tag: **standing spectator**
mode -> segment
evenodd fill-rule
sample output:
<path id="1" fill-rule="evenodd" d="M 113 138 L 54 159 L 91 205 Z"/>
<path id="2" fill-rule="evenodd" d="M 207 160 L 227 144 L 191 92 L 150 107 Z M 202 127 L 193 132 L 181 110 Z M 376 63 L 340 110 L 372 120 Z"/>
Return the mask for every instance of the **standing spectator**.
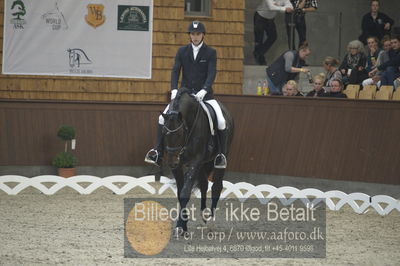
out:
<path id="1" fill-rule="evenodd" d="M 381 85 L 389 85 L 394 86 L 394 82 L 400 75 L 400 36 L 396 36 L 398 37 L 393 37 L 391 40 L 391 44 L 392 48 L 389 52 L 389 61 L 386 62 L 380 65 L 369 73 L 369 76 L 374 76 L 378 71 L 382 71 L 381 74 Z"/>
<path id="2" fill-rule="evenodd" d="M 337 79 L 342 80 L 342 74 L 340 70 L 338 69 L 339 61 L 336 59 L 330 56 L 329 56 L 324 59 L 323 64 L 324 67 L 327 72 L 326 73 L 326 78 L 324 83 L 325 91 L 329 91 L 329 87 L 331 87 L 331 82 L 333 79 Z"/>
<path id="3" fill-rule="evenodd" d="M 362 33 L 359 37 L 359 40 L 366 44 L 367 38 L 372 36 L 377 37 L 380 42 L 384 36 L 390 33 L 391 28 L 394 24 L 394 20 L 390 18 L 390 17 L 383 13 L 379 12 L 379 0 L 372 0 L 370 4 L 371 11 L 363 16 L 362 21 Z"/>
<path id="4" fill-rule="evenodd" d="M 286 13 L 285 18 L 289 49 L 294 50 L 296 46 L 295 45 L 295 39 L 294 28 L 297 32 L 299 37 L 299 47 L 305 43 L 307 39 L 306 36 L 306 27 L 305 14 L 308 12 L 312 12 L 316 11 L 317 7 L 317 0 L 290 0 L 295 10 L 291 13 Z"/>
<path id="5" fill-rule="evenodd" d="M 267 74 L 266 76 L 271 95 L 282 94 L 282 88 L 285 83 L 290 80 L 298 80 L 300 71 L 304 73 L 311 71 L 309 69 L 303 68 L 304 64 L 304 61 L 310 53 L 310 49 L 307 45 L 303 45 L 297 50 L 291 50 L 287 51 L 277 58 L 267 69 Z"/>
<path id="6" fill-rule="evenodd" d="M 362 81 L 368 78 L 368 74 L 365 69 L 367 57 L 364 53 L 364 47 L 362 43 L 358 40 L 354 40 L 349 43 L 347 49 L 348 53 L 345 56 L 339 68 L 342 73 L 343 77 L 342 81 L 345 85 L 350 84 L 361 84 Z"/>
<path id="7" fill-rule="evenodd" d="M 278 12 L 285 12 L 289 13 L 293 12 L 293 8 L 290 0 L 262 0 L 257 9 L 254 15 L 254 25 L 255 47 L 253 54 L 258 64 L 263 65 L 267 64 L 264 57 L 267 52 L 271 47 L 276 40 L 277 36 L 276 26 L 274 20 L 275 17 Z M 264 32 L 266 35 L 266 39 L 264 42 Z"/>
<path id="8" fill-rule="evenodd" d="M 322 95 L 322 97 L 326 97 L 343 98 L 347 98 L 347 95 L 341 92 L 343 91 L 344 85 L 341 80 L 337 79 L 333 79 L 331 83 L 332 84 L 330 92 L 328 92 Z"/>
<path id="9" fill-rule="evenodd" d="M 313 90 L 309 92 L 306 96 L 309 97 L 321 97 L 325 92 L 323 88 L 325 79 L 325 76 L 322 72 L 321 74 L 315 75 L 313 79 Z"/>

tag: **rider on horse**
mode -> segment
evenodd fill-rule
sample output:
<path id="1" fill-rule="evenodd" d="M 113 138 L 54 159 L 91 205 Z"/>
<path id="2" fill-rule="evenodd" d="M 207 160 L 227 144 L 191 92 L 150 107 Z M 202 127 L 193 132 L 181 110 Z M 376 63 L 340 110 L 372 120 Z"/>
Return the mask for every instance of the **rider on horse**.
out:
<path id="1" fill-rule="evenodd" d="M 204 37 L 206 32 L 204 24 L 198 21 L 194 21 L 188 26 L 188 31 L 191 43 L 185 46 L 180 47 L 176 55 L 174 64 L 171 75 L 171 101 L 175 98 L 178 88 L 178 81 L 181 70 L 183 71 L 181 87 L 187 88 L 193 92 L 195 98 L 200 102 L 204 101 L 212 106 L 216 114 L 218 127 L 218 133 L 219 142 L 218 149 L 218 154 L 214 162 L 214 168 L 226 168 L 227 164 L 226 158 L 227 150 L 227 143 L 226 122 L 218 102 L 214 99 L 212 85 L 216 76 L 216 63 L 217 61 L 216 50 L 208 46 L 204 42 Z M 164 150 L 162 130 L 164 123 L 164 118 L 160 114 L 157 135 L 157 142 L 156 147 L 148 152 L 145 157 L 145 162 L 161 165 Z M 169 104 L 163 113 L 168 113 Z"/>

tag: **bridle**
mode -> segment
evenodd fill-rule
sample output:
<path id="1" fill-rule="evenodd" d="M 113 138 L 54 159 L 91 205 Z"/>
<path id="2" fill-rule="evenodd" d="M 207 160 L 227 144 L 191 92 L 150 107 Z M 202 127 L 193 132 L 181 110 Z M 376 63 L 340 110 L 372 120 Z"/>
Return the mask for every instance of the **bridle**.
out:
<path id="1" fill-rule="evenodd" d="M 165 124 L 163 127 L 167 132 L 167 134 L 172 134 L 176 133 L 182 129 L 184 130 L 184 133 L 188 131 L 189 131 L 185 138 L 184 144 L 179 146 L 174 147 L 166 146 L 166 149 L 167 153 L 177 153 L 178 151 L 178 160 L 180 160 L 180 156 L 184 153 L 187 148 L 187 145 L 194 131 L 194 129 L 198 119 L 200 111 L 200 104 L 197 104 L 197 108 L 196 115 L 191 128 L 189 130 L 187 125 L 186 125 L 185 121 L 182 120 L 181 124 L 177 127 L 174 129 L 169 129 Z M 170 114 L 176 114 L 179 112 L 175 111 L 171 111 Z"/>

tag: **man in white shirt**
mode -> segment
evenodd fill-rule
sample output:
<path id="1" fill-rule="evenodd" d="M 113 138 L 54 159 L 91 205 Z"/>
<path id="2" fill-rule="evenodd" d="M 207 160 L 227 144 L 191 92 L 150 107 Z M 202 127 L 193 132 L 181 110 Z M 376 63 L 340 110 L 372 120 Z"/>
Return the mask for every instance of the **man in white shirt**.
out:
<path id="1" fill-rule="evenodd" d="M 254 26 L 255 44 L 255 48 L 253 54 L 258 64 L 262 65 L 266 65 L 265 56 L 266 52 L 269 50 L 277 38 L 276 26 L 274 21 L 275 15 L 279 12 L 285 13 L 283 12 L 289 13 L 293 12 L 293 7 L 290 0 L 262 0 L 262 1 L 257 8 L 254 17 Z M 266 34 L 266 38 L 264 42 L 264 32 Z"/>

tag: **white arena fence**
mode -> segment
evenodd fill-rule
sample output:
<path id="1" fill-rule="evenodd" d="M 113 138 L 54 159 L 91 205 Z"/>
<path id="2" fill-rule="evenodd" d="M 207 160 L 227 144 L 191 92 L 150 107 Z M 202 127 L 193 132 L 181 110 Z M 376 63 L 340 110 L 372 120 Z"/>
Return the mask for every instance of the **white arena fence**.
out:
<path id="1" fill-rule="evenodd" d="M 339 210 L 346 204 L 350 206 L 356 213 L 361 214 L 367 212 L 371 206 L 379 215 L 386 215 L 395 210 L 400 211 L 400 201 L 389 196 L 383 195 L 372 196 L 362 193 L 352 193 L 348 194 L 341 191 L 335 190 L 324 192 L 313 188 L 309 188 L 300 190 L 294 187 L 286 186 L 278 188 L 274 186 L 265 184 L 256 186 L 245 182 L 233 183 L 227 181 L 223 181 L 223 190 L 221 195 L 221 199 L 229 197 L 233 194 L 239 200 L 244 201 L 249 198 L 257 198 L 264 205 L 274 198 L 278 198 L 285 205 L 289 205 L 298 199 L 302 200 L 304 204 L 310 203 L 316 205 L 320 200 L 325 200 L 327 207 L 331 210 Z M 160 179 L 161 187 L 157 190 L 154 186 L 155 176 L 151 175 L 138 178 L 129 176 L 119 175 L 110 176 L 102 178 L 88 175 L 82 175 L 66 178 L 53 175 L 43 175 L 30 178 L 16 175 L 5 175 L 0 177 L 0 189 L 9 195 L 16 195 L 28 187 L 33 187 L 46 195 L 53 195 L 64 187 L 68 187 L 84 195 L 90 194 L 100 187 L 104 187 L 110 190 L 117 195 L 123 195 L 135 188 L 139 187 L 145 190 L 150 194 L 154 195 L 156 194 L 160 195 L 171 189 L 175 196 L 177 192 L 175 180 L 162 176 Z M 200 199 L 200 190 L 195 190 L 194 195 Z M 16 183 L 15 186 L 10 187 L 7 183 Z M 209 191 L 213 183 L 209 181 Z M 90 184 L 82 187 L 80 183 Z M 49 183 L 55 183 L 50 186 Z M 47 186 L 43 184 L 47 182 Z"/>

